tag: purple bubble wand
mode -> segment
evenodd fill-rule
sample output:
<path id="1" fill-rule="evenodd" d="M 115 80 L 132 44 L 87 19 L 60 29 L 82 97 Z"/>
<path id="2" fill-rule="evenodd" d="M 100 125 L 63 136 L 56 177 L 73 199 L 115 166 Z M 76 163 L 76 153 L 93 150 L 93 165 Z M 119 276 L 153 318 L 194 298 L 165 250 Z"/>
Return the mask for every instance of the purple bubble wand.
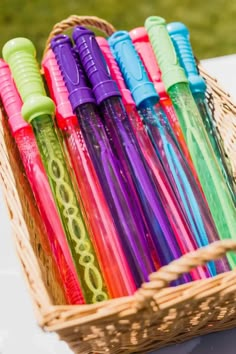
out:
<path id="1" fill-rule="evenodd" d="M 53 39 L 51 45 L 64 79 L 66 85 L 69 92 L 69 99 L 72 105 L 73 110 L 78 119 L 83 137 L 92 160 L 104 194 L 108 203 L 114 222 L 116 226 L 133 275 L 137 286 L 141 286 L 141 283 L 148 280 L 148 275 L 156 269 L 149 246 L 149 233 L 133 188 L 128 183 L 128 179 L 125 171 L 121 163 L 112 151 L 103 125 L 95 105 L 95 99 L 89 87 L 72 47 L 71 41 L 69 37 L 61 34 Z M 153 258 L 158 259 L 157 252 Z"/>
<path id="2" fill-rule="evenodd" d="M 168 219 L 160 198 L 159 192 L 155 187 L 153 177 L 141 151 L 135 135 L 122 102 L 120 93 L 115 82 L 111 78 L 104 58 L 95 38 L 94 33 L 82 27 L 75 27 L 73 34 L 73 38 L 76 44 L 80 60 L 93 88 L 93 91 L 103 116 L 103 122 L 110 140 L 113 150 L 126 169 L 126 173 L 131 176 L 149 228 L 153 242 L 157 250 L 162 265 L 166 264 L 182 255 L 173 233 Z M 186 275 L 185 281 L 190 278 Z"/>

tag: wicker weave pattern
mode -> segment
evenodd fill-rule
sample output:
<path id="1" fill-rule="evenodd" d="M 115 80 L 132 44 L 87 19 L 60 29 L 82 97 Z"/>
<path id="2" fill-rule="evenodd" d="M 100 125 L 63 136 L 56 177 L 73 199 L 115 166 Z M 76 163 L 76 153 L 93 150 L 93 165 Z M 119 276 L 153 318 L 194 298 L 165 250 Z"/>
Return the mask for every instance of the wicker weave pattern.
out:
<path id="1" fill-rule="evenodd" d="M 232 175 L 236 179 L 236 105 L 232 101 L 230 95 L 224 92 L 218 85 L 217 80 L 208 75 L 206 71 L 200 66 L 200 71 L 207 83 L 208 87 L 208 100 L 209 104 L 212 109 L 216 125 L 221 136 L 223 140 L 224 146 L 225 155 L 228 157 L 228 161 L 231 167 L 232 171 Z"/>
<path id="2" fill-rule="evenodd" d="M 12 224 L 18 255 L 23 267 L 37 313 L 39 322 L 47 331 L 56 331 L 70 346 L 74 352 L 86 354 L 93 353 L 143 353 L 149 350 L 185 340 L 197 335 L 233 327 L 236 325 L 236 270 L 213 278 L 194 282 L 174 288 L 169 288 L 168 284 L 182 274 L 199 265 L 220 257 L 230 250 L 236 251 L 236 242 L 230 241 L 221 241 L 187 255 L 150 275 L 150 282 L 143 285 L 134 296 L 112 300 L 102 303 L 91 305 L 69 306 L 65 304 L 64 297 L 57 280 L 57 275 L 50 256 L 44 230 L 41 226 L 39 214 L 23 170 L 18 151 L 15 145 L 8 128 L 6 117 L 2 109 L 0 132 L 0 161 L 1 165 L 0 174 L 2 185 Z M 215 81 L 200 68 L 201 73 L 205 78 L 209 87 L 208 97 L 218 127 L 225 144 L 225 148 L 235 174 L 236 152 L 235 148 L 236 132 L 235 116 L 236 108 L 230 101 L 230 97 L 221 90 Z M 48 44 L 51 37 L 63 31 L 76 24 L 95 26 L 109 35 L 114 31 L 113 27 L 102 20 L 95 18 L 73 16 L 55 26 L 49 37 Z"/>

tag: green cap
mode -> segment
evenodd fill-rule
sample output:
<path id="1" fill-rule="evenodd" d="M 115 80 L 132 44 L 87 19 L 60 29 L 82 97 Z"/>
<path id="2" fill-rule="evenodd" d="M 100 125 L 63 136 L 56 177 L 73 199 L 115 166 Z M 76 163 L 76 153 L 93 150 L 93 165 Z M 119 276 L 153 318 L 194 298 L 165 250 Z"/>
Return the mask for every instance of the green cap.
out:
<path id="1" fill-rule="evenodd" d="M 178 83 L 185 82 L 187 83 L 188 81 L 185 74 L 183 69 L 179 65 L 176 53 L 170 37 L 167 30 L 166 26 L 166 22 L 163 18 L 155 16 L 150 16 L 145 22 L 145 27 L 148 33 L 150 40 L 152 46 L 157 60 L 159 65 L 162 72 L 162 79 L 167 90 L 172 86 Z"/>
<path id="2" fill-rule="evenodd" d="M 20 95 L 24 104 L 22 108 L 22 115 L 26 121 L 30 122 L 32 119 L 45 114 L 53 115 L 55 108 L 54 102 L 48 97 L 47 97 L 37 61 L 35 57 L 36 53 L 35 48 L 31 41 L 25 38 L 17 38 L 7 42 L 2 49 L 3 57 L 8 64 Z"/>

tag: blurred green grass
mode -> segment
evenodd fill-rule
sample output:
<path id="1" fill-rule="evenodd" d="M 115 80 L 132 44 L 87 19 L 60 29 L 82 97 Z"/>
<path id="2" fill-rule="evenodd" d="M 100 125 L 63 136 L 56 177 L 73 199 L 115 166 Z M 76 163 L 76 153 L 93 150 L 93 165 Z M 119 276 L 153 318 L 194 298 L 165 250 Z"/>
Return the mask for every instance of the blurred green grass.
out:
<path id="1" fill-rule="evenodd" d="M 0 0 L 0 47 L 2 47 L 7 40 L 19 36 L 24 36 L 30 38 L 35 44 L 40 58 L 48 35 L 54 24 L 67 17 L 72 14 L 83 15 L 94 15 L 99 16 L 109 21 L 118 29 L 125 29 L 129 30 L 137 26 L 141 26 L 149 15 L 156 15 L 164 17 L 168 22 L 175 21 L 182 21 L 189 27 L 191 34 L 191 39 L 195 54 L 199 58 L 206 58 L 235 53 L 236 51 L 236 37 L 235 33 L 236 27 L 236 2 L 231 0 L 200 0 L 196 1 L 192 0 L 148 0 L 144 1 L 132 0 L 87 0 L 83 1 L 73 0 L 58 1 L 54 0 Z"/>

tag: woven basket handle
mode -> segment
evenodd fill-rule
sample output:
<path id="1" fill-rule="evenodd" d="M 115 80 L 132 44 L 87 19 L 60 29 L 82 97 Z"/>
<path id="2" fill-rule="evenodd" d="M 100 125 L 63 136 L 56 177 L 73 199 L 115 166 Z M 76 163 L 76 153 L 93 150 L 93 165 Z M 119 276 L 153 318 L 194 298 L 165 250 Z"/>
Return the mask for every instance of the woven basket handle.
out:
<path id="1" fill-rule="evenodd" d="M 83 16 L 71 15 L 66 19 L 54 25 L 54 26 L 47 39 L 43 56 L 43 58 L 50 47 L 50 45 L 51 39 L 55 36 L 62 33 L 67 30 L 72 28 L 77 25 L 86 26 L 88 26 L 99 30 L 108 36 L 115 32 L 115 28 L 108 22 L 98 17 L 94 16 Z"/>
<path id="2" fill-rule="evenodd" d="M 136 305 L 139 309 L 148 306 L 148 300 L 151 300 L 156 293 L 162 289 L 168 286 L 171 282 L 180 278 L 183 274 L 187 273 L 192 269 L 198 266 L 203 265 L 210 261 L 218 259 L 224 256 L 227 252 L 232 251 L 236 251 L 236 242 L 232 240 L 226 240 L 222 241 L 217 241 L 210 245 L 196 250 L 196 251 L 188 253 L 184 255 L 180 258 L 161 268 L 157 272 L 150 274 L 150 283 L 144 283 L 140 289 L 136 292 L 135 296 L 137 301 Z"/>

